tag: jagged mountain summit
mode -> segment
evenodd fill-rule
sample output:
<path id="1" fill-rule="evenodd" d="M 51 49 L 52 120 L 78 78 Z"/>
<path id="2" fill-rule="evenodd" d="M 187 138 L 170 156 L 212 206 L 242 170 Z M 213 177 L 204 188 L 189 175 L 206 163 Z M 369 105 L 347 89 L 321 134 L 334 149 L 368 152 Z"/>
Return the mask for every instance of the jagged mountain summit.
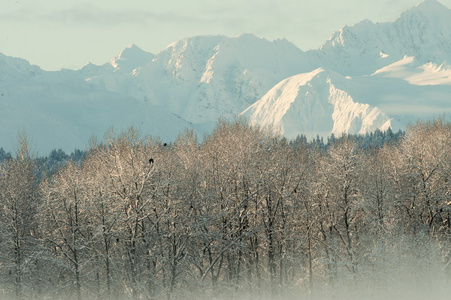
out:
<path id="1" fill-rule="evenodd" d="M 123 72 L 130 72 L 141 66 L 145 65 L 149 63 L 154 59 L 154 55 L 143 50 L 134 44 L 131 44 L 122 51 L 109 62 L 115 69 L 117 71 L 119 70 Z"/>
<path id="2" fill-rule="evenodd" d="M 335 33 L 319 49 L 303 52 L 285 39 L 271 41 L 248 34 L 232 37 L 220 36 L 196 36 L 177 41 L 156 54 L 149 53 L 132 44 L 103 65 L 89 64 L 78 70 L 45 71 L 21 59 L 0 55 L 0 146 L 9 150 L 18 130 L 24 130 L 32 136 L 38 149 L 44 153 L 60 147 L 67 151 L 87 146 L 90 134 L 100 136 L 111 125 L 120 131 L 133 124 L 146 132 L 170 141 L 187 128 L 193 129 L 201 135 L 214 127 L 218 118 L 232 118 L 242 113 L 256 124 L 275 127 L 289 138 L 302 134 L 309 136 L 349 133 L 363 133 L 377 129 L 401 129 L 418 119 L 451 113 L 451 10 L 434 0 L 427 0 L 400 15 L 394 22 L 376 23 L 366 20 L 352 26 L 346 26 Z"/>
<path id="3" fill-rule="evenodd" d="M 451 10 L 434 0 L 427 0 L 404 12 L 394 22 L 378 23 L 374 24 L 367 19 L 353 26 L 346 26 L 334 33 L 328 41 L 317 50 L 313 50 L 308 53 L 310 58 L 323 66 L 346 75 L 360 75 L 371 74 L 382 67 L 400 60 L 405 56 L 412 56 L 421 64 L 431 62 L 439 65 L 445 61 L 451 61 Z"/>
<path id="4" fill-rule="evenodd" d="M 278 40 L 273 42 L 248 34 L 244 34 L 233 38 L 222 36 L 200 36 L 183 39 L 170 45 L 154 57 L 152 61 L 140 65 L 127 74 L 111 69 L 88 78 L 89 81 L 108 90 L 132 95 L 146 102 L 163 107 L 191 122 L 214 122 L 221 117 L 233 117 L 245 109 L 261 97 L 274 85 L 281 80 L 302 71 L 307 71 L 310 67 L 304 53 L 286 40 Z"/>

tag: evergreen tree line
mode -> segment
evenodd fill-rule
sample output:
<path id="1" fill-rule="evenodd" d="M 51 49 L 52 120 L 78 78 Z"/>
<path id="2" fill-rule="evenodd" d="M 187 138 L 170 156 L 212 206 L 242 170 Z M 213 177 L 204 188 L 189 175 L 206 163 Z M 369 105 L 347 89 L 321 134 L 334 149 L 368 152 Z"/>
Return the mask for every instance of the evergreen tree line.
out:
<path id="1" fill-rule="evenodd" d="M 365 151 L 370 151 L 373 149 L 382 147 L 386 144 L 399 142 L 406 132 L 400 130 L 395 134 L 390 127 L 387 131 L 383 132 L 378 129 L 375 131 L 364 135 L 354 134 L 348 134 L 347 138 L 354 140 L 358 149 Z M 60 148 L 61 149 L 53 149 L 48 156 L 36 157 L 36 163 L 40 170 L 40 172 L 52 173 L 57 170 L 71 160 L 78 162 L 80 162 L 86 157 L 88 150 L 75 149 L 73 152 L 68 154 Z M 324 138 L 319 136 L 309 141 L 305 135 L 300 135 L 289 142 L 291 146 L 298 146 L 301 144 L 308 147 L 314 147 L 319 150 L 327 150 L 329 146 L 335 142 L 336 138 L 334 134 L 326 138 L 328 142 L 324 142 Z M 3 160 L 7 160 L 12 158 L 11 152 L 7 152 L 0 146 L 0 164 Z"/>
<path id="2" fill-rule="evenodd" d="M 443 296 L 449 293 L 451 254 L 451 124 L 441 120 L 415 124 L 404 133 L 374 133 L 379 142 L 362 142 L 366 138 L 355 136 L 331 137 L 326 145 L 319 139 L 308 142 L 303 137 L 290 141 L 241 121 L 219 122 L 215 130 L 200 143 L 192 132 L 185 132 L 170 146 L 150 137 L 143 137 L 133 128 L 121 134 L 109 132 L 102 143 L 92 141 L 89 149 L 71 158 L 60 152 L 62 165 L 42 170 L 43 162 L 32 154 L 26 138 L 19 138 L 16 154 L 3 159 L 0 166 L 0 299 L 171 299 L 253 298 L 260 299 L 336 299 L 341 296 L 371 299 Z"/>

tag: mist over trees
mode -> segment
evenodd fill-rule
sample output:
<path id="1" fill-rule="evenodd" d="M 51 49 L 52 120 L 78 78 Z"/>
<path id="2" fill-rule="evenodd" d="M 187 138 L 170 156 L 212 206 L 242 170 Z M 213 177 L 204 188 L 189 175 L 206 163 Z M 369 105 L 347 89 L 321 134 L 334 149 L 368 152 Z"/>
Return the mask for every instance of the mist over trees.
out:
<path id="1" fill-rule="evenodd" d="M 47 158 L 36 158 L 25 138 L 20 139 L 16 153 L 12 155 L 0 150 L 0 299 L 209 299 L 215 298 L 298 299 L 317 299 L 347 297 L 370 299 L 397 298 L 443 298 L 450 292 L 451 262 L 451 124 L 441 120 L 417 123 L 403 133 L 377 132 L 364 136 L 331 137 L 326 143 L 320 138 L 309 141 L 301 136 L 291 141 L 240 121 L 219 122 L 215 130 L 200 143 L 193 132 L 187 131 L 172 144 L 140 135 L 134 128 L 119 134 L 108 132 L 101 144 L 93 140 L 89 149 L 69 155 L 55 149 Z"/>

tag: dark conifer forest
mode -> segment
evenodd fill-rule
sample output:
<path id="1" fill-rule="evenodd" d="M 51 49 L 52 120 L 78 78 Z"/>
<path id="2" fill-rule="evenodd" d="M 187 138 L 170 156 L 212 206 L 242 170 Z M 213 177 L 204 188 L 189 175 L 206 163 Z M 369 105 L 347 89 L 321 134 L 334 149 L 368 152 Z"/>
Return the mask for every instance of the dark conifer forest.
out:
<path id="1" fill-rule="evenodd" d="M 451 124 L 440 119 L 413 125 L 404 132 L 376 132 L 362 136 L 350 135 L 309 140 L 304 135 L 289 141 L 278 135 L 249 125 L 241 120 L 233 122 L 220 121 L 213 132 L 202 140 L 188 130 L 172 143 L 143 135 L 132 128 L 120 134 L 109 131 L 101 142 L 92 141 L 89 149 L 68 154 L 61 150 L 54 150 L 46 157 L 36 157 L 25 136 L 18 137 L 16 152 L 10 154 L 0 148 L 0 299 L 353 299 L 446 299 L 451 289 Z"/>

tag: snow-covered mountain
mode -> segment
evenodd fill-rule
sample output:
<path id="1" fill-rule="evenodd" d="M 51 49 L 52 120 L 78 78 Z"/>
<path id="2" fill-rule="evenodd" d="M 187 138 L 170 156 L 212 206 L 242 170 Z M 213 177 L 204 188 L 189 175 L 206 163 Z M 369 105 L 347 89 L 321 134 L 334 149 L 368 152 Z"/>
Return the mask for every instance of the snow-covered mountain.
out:
<path id="1" fill-rule="evenodd" d="M 140 127 L 143 132 L 161 136 L 164 140 L 172 140 L 186 128 L 192 128 L 200 134 L 213 128 L 218 118 L 232 118 L 241 113 L 257 124 L 275 126 L 289 138 L 302 134 L 309 136 L 349 133 L 362 133 L 376 129 L 403 128 L 410 122 L 440 114 L 451 114 L 451 11 L 435 0 L 427 0 L 403 13 L 394 22 L 376 23 L 366 20 L 352 26 L 346 26 L 335 33 L 318 49 L 304 52 L 285 40 L 269 41 L 247 33 L 236 37 L 214 36 L 196 36 L 177 41 L 155 55 L 131 45 L 103 65 L 89 64 L 78 70 L 45 71 L 21 59 L 0 55 L 0 146 L 10 150 L 18 130 L 24 130 L 31 135 L 37 148 L 44 153 L 60 147 L 67 151 L 86 147 L 91 133 L 100 137 L 112 125 L 119 131 L 130 125 Z"/>
<path id="2" fill-rule="evenodd" d="M 400 60 L 405 56 L 415 57 L 419 64 L 431 62 L 439 65 L 445 61 L 451 62 L 451 10 L 447 8 L 435 0 L 426 0 L 400 15 L 394 22 L 380 23 L 375 24 L 367 19 L 351 27 L 347 26 L 334 33 L 328 41 L 318 49 L 308 52 L 309 58 L 324 67 L 337 71 L 344 75 L 368 75 L 385 66 Z"/>
<path id="3" fill-rule="evenodd" d="M 291 139 L 302 133 L 308 136 L 322 135 L 327 136 L 331 134 L 339 135 L 345 132 L 351 132 L 363 134 L 379 129 L 386 130 L 390 127 L 395 130 L 400 128 L 398 122 L 389 117 L 378 108 L 366 104 L 355 102 L 351 96 L 346 91 L 348 87 L 352 85 L 351 80 L 344 77 L 337 73 L 319 68 L 311 72 L 297 75 L 283 80 L 270 90 L 266 95 L 243 112 L 243 115 L 248 116 L 251 122 L 266 127 L 279 128 L 282 134 Z"/>
<path id="4" fill-rule="evenodd" d="M 449 75 L 442 67 L 437 69 L 429 64 L 430 70 L 420 70 L 416 73 L 417 68 L 402 72 L 390 65 L 369 76 L 344 76 L 334 71 L 320 68 L 308 73 L 303 73 L 283 80 L 273 88 L 263 97 L 242 113 L 250 119 L 251 123 L 280 129 L 280 132 L 289 138 L 293 138 L 302 133 L 310 138 L 319 135 L 326 136 L 333 132 L 337 137 L 344 132 L 362 134 L 378 129 L 384 131 L 390 127 L 394 130 L 404 129 L 407 125 L 420 119 L 425 119 L 443 115 L 451 117 L 451 86 L 446 81 Z M 395 64 L 403 66 L 404 60 L 411 60 L 407 58 Z M 445 76 L 434 75 L 438 73 Z"/>
<path id="5" fill-rule="evenodd" d="M 72 151 L 76 148 L 85 149 L 88 145 L 89 140 L 93 135 L 102 138 L 105 133 L 112 128 L 116 131 L 124 130 L 133 125 L 144 133 L 151 132 L 153 136 L 169 140 L 174 140 L 179 132 L 185 128 L 192 128 L 203 133 L 202 126 L 195 126 L 179 117 L 156 106 L 141 101 L 133 97 L 111 92 L 97 87 L 79 78 L 77 73 L 72 71 L 46 72 L 20 59 L 0 56 L 0 147 L 12 150 L 15 141 L 19 132 L 24 132 L 32 138 L 33 144 L 40 153 L 45 154 L 56 148 L 62 148 L 67 151 Z"/>
<path id="6" fill-rule="evenodd" d="M 404 13 L 394 22 L 375 24 L 367 20 L 350 27 L 346 26 L 336 33 L 320 48 L 306 53 L 310 60 L 323 69 L 318 69 L 291 77 L 280 82 L 258 101 L 242 113 L 249 117 L 252 123 L 279 128 L 282 133 L 291 139 L 301 133 L 309 136 L 347 133 L 363 133 L 377 129 L 386 130 L 389 126 L 393 129 L 403 129 L 410 123 L 419 119 L 442 115 L 451 117 L 451 66 L 447 63 L 451 61 L 451 11 L 435 0 L 427 0 Z"/>
<path id="7" fill-rule="evenodd" d="M 298 72 L 309 70 L 309 65 L 304 53 L 286 40 L 279 40 L 272 42 L 249 34 L 245 34 L 232 38 L 221 36 L 200 36 L 183 39 L 170 45 L 156 56 L 153 60 L 137 65 L 133 68 L 128 68 L 129 72 L 118 72 L 117 68 L 112 69 L 104 68 L 99 70 L 99 74 L 92 74 L 88 81 L 112 91 L 132 95 L 142 100 L 163 107 L 191 122 L 214 122 L 221 117 L 232 117 L 244 110 L 262 96 L 279 81 Z"/>

